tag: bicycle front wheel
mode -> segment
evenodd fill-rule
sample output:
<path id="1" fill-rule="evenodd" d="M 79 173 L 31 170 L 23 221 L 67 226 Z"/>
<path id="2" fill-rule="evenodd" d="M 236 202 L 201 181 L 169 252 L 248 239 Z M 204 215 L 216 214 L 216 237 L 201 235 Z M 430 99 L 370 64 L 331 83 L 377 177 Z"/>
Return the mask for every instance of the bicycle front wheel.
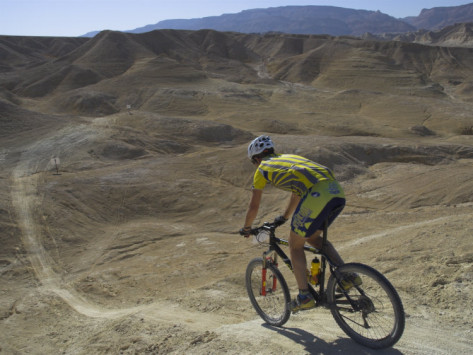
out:
<path id="1" fill-rule="evenodd" d="M 360 344 L 375 349 L 380 349 L 393 346 L 401 337 L 405 327 L 405 315 L 401 300 L 397 292 L 391 284 L 381 273 L 366 265 L 355 263 L 341 265 L 337 270 L 342 277 L 355 274 L 360 277 L 344 286 L 347 296 L 342 291 L 334 273 L 330 277 L 327 286 L 327 299 L 333 316 L 338 324 L 347 335 Z"/>
<path id="2" fill-rule="evenodd" d="M 286 282 L 281 273 L 275 265 L 270 262 L 266 262 L 266 281 L 263 287 L 263 258 L 254 258 L 248 265 L 246 271 L 246 286 L 249 298 L 254 308 L 264 321 L 273 326 L 281 326 L 286 323 L 290 316 L 290 311 L 289 307 L 290 301 L 290 296 L 289 289 Z"/>

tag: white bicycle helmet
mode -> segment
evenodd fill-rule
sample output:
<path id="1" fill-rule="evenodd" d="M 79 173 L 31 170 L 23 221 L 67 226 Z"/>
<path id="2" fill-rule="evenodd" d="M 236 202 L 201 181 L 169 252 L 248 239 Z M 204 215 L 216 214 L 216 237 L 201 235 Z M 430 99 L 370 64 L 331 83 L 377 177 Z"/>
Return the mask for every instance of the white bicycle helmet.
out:
<path id="1" fill-rule="evenodd" d="M 274 144 L 269 136 L 268 136 L 263 135 L 258 137 L 251 142 L 248 147 L 248 155 L 249 159 L 251 159 L 256 155 L 261 153 L 265 150 L 267 149 L 274 148 Z"/>

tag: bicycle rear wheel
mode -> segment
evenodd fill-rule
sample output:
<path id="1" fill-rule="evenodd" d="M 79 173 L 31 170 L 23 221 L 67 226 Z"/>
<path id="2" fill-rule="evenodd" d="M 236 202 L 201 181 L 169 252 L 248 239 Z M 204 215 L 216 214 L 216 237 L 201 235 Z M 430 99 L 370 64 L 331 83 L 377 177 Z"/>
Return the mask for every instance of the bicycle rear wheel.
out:
<path id="1" fill-rule="evenodd" d="M 248 265 L 246 271 L 246 286 L 249 298 L 254 308 L 264 321 L 273 326 L 281 326 L 286 323 L 290 316 L 290 311 L 289 307 L 290 301 L 290 296 L 289 289 L 286 282 L 281 273 L 275 265 L 270 262 L 266 262 L 266 278 L 265 295 L 262 294 L 263 258 L 254 258 Z"/>
<path id="2" fill-rule="evenodd" d="M 361 279 L 361 284 L 350 288 L 347 292 L 349 299 L 342 292 L 334 274 L 330 276 L 327 286 L 327 299 L 333 316 L 338 324 L 347 335 L 360 344 L 375 349 L 380 349 L 393 346 L 401 337 L 405 327 L 405 315 L 401 300 L 397 292 L 387 279 L 381 273 L 366 265 L 355 263 L 350 263 L 340 266 L 337 270 L 342 275 L 357 273 Z"/>

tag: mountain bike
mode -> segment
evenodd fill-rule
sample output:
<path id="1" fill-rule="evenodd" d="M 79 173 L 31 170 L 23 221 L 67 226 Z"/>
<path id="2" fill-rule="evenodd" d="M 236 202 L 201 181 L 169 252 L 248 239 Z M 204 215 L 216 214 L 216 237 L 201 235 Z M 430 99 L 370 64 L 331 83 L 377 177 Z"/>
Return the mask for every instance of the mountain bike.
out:
<path id="1" fill-rule="evenodd" d="M 337 323 L 345 333 L 355 341 L 369 348 L 380 349 L 391 347 L 400 339 L 404 330 L 405 322 L 405 315 L 402 303 L 398 293 L 386 277 L 372 267 L 358 263 L 347 263 L 337 267 L 324 252 L 311 246 L 305 245 L 304 252 L 320 255 L 320 272 L 318 278 L 318 284 L 314 285 L 308 281 L 308 287 L 316 302 L 316 307 L 322 306 L 328 308 Z M 292 263 L 280 246 L 289 246 L 288 240 L 276 237 L 275 232 L 277 226 L 273 223 L 266 222 L 261 226 L 251 230 L 257 241 L 269 246 L 262 256 L 251 260 L 246 269 L 246 286 L 249 298 L 256 311 L 265 322 L 273 326 L 281 327 L 288 321 L 291 314 L 291 301 L 289 288 L 286 281 L 278 267 L 278 256 L 292 272 Z M 361 282 L 353 282 L 347 286 L 346 281 L 349 275 L 356 275 Z M 323 246 L 326 242 L 328 223 L 325 222 L 323 230 Z M 330 273 L 326 284 L 327 269 Z"/>

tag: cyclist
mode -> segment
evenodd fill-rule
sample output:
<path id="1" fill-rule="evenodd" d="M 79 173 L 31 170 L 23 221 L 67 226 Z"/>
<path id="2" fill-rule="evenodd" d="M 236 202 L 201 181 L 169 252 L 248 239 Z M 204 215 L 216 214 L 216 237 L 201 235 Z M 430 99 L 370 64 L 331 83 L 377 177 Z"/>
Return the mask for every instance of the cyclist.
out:
<path id="1" fill-rule="evenodd" d="M 307 262 L 303 247 L 306 242 L 320 250 L 322 246 L 322 230 L 324 221 L 330 216 L 328 223 L 331 224 L 345 204 L 345 198 L 343 190 L 329 169 L 301 156 L 290 154 L 276 154 L 274 150 L 274 144 L 269 136 L 262 135 L 253 140 L 248 147 L 248 156 L 256 168 L 252 188 L 252 195 L 247 212 L 244 227 L 240 229 L 240 234 L 246 237 L 250 235 L 251 226 L 257 215 L 264 187 L 268 182 L 279 188 L 291 192 L 289 202 L 283 214 L 274 219 L 274 224 L 281 225 L 292 216 L 291 228 L 289 239 L 290 254 L 299 291 L 297 297 L 292 301 L 291 306 L 293 312 L 309 309 L 315 307 L 315 300 L 308 290 L 307 279 Z M 343 260 L 331 243 L 327 242 L 323 250 L 336 265 L 343 265 Z M 332 214 L 330 213 L 339 207 L 338 213 Z"/>

